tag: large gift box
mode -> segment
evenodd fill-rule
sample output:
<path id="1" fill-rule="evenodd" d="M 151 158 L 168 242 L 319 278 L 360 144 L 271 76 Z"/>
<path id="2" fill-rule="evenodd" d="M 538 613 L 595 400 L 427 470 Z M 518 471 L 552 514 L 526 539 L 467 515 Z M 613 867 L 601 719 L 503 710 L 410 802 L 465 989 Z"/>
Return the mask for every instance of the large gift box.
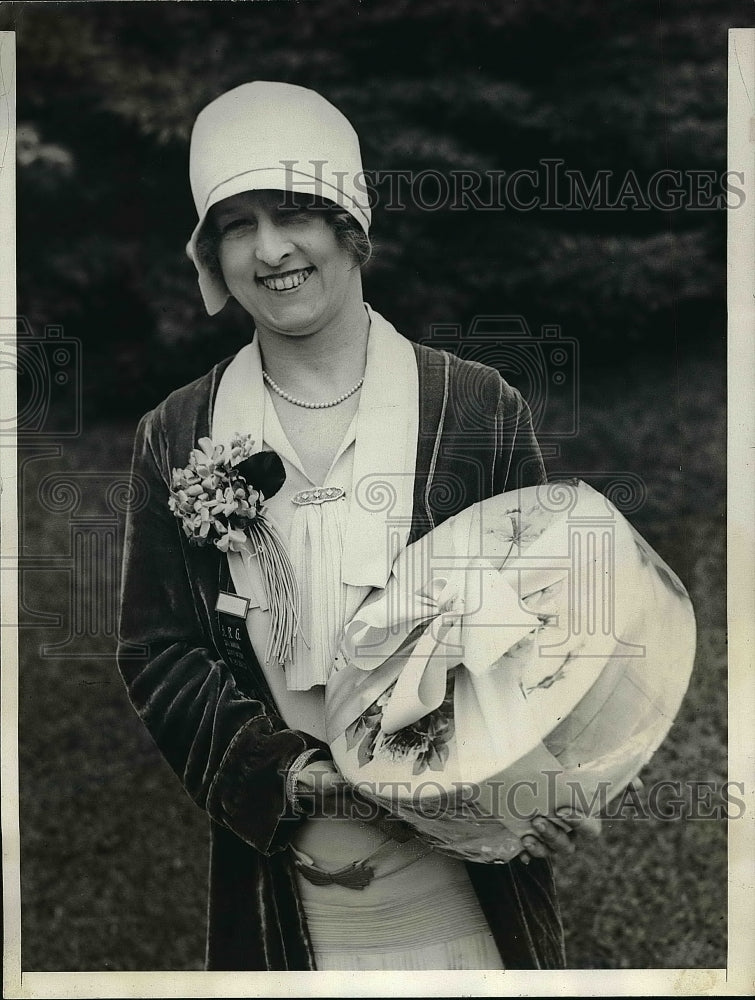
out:
<path id="1" fill-rule="evenodd" d="M 584 813 L 600 811 L 641 770 L 667 734 L 688 685 L 695 651 L 695 621 L 687 592 L 677 577 L 607 498 L 581 481 L 531 487 L 489 498 L 448 520 L 399 554 L 386 587 L 370 594 L 349 624 L 325 693 L 328 738 L 337 767 L 361 794 L 391 809 L 439 849 L 475 861 L 507 861 L 523 849 L 519 837 L 532 830 L 531 817 L 565 807 Z"/>

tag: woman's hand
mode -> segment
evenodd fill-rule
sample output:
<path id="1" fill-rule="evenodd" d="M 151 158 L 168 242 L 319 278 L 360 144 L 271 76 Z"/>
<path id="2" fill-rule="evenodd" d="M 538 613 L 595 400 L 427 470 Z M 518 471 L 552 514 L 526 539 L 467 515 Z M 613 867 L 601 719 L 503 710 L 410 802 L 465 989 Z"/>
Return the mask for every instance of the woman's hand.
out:
<path id="1" fill-rule="evenodd" d="M 296 787 L 298 795 L 307 805 L 307 811 L 321 811 L 331 804 L 336 802 L 339 795 L 343 795 L 348 785 L 332 761 L 319 761 L 308 764 L 299 771 L 296 777 Z"/>
<path id="2" fill-rule="evenodd" d="M 531 857 L 554 857 L 558 855 L 571 854 L 577 849 L 578 843 L 586 838 L 594 839 L 601 835 L 601 821 L 599 817 L 581 815 L 566 807 L 556 811 L 555 817 L 549 819 L 542 816 L 535 817 L 532 822 L 536 835 L 526 835 L 521 839 L 525 850 L 518 856 L 521 861 L 528 864 Z M 637 791 L 643 787 L 643 781 L 637 775 L 630 783 Z"/>
<path id="3" fill-rule="evenodd" d="M 526 850 L 517 857 L 525 863 L 529 863 L 530 857 L 551 858 L 561 855 L 574 853 L 580 840 L 597 838 L 601 832 L 601 822 L 599 818 L 578 815 L 568 808 L 557 811 L 553 818 L 538 816 L 533 819 L 532 824 L 536 835 L 528 834 L 521 839 Z"/>
<path id="4" fill-rule="evenodd" d="M 305 807 L 307 813 L 315 813 L 332 818 L 347 818 L 351 816 L 362 822 L 374 824 L 384 835 L 403 843 L 414 836 L 414 832 L 410 826 L 383 807 L 367 799 L 349 784 L 331 761 L 320 761 L 305 766 L 297 776 L 297 796 Z"/>

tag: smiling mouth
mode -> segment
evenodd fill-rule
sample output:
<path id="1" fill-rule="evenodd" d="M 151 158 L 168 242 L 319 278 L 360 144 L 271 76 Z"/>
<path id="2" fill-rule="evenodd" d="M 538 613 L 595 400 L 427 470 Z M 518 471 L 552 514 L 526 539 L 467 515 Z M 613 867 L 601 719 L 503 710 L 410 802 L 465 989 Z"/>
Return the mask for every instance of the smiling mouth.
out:
<path id="1" fill-rule="evenodd" d="M 263 286 L 269 290 L 277 292 L 282 292 L 294 290 L 304 284 L 314 270 L 314 266 L 298 270 L 286 272 L 280 275 L 273 275 L 262 277 L 257 279 Z"/>

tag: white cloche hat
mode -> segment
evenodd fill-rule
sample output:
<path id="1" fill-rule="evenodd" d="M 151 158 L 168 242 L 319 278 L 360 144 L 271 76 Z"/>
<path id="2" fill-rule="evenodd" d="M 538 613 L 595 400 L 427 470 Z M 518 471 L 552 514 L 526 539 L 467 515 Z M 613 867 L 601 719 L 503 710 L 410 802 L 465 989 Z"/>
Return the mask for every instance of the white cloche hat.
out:
<path id="1" fill-rule="evenodd" d="M 199 286 L 208 314 L 213 315 L 221 310 L 230 295 L 221 277 L 213 274 L 201 259 L 196 245 L 211 206 L 226 198 L 245 191 L 267 189 L 309 194 L 330 200 L 349 212 L 367 234 L 371 217 L 357 134 L 347 118 L 333 105 L 313 90 L 281 82 L 255 81 L 238 86 L 215 99 L 200 112 L 193 127 L 190 148 L 190 184 L 199 219 L 186 249 L 197 269 Z"/>

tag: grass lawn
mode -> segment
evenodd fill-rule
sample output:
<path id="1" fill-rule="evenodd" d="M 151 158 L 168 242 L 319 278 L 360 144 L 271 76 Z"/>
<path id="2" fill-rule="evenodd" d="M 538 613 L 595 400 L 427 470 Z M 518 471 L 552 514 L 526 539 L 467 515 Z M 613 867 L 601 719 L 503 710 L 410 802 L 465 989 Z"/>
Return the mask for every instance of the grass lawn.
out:
<path id="1" fill-rule="evenodd" d="M 80 439 L 64 445 L 60 455 L 23 455 L 23 553 L 39 560 L 24 571 L 20 685 L 20 730 L 23 970 L 28 971 L 202 969 L 204 948 L 207 852 L 207 819 L 189 800 L 130 707 L 115 667 L 110 614 L 117 577 L 117 540 L 107 541 L 118 521 L 104 501 L 108 482 L 128 468 L 133 425 L 89 425 Z M 726 443 L 723 377 L 720 364 L 690 357 L 675 371 L 644 373 L 640 367 L 582 389 L 579 435 L 547 460 L 551 472 L 578 472 L 600 489 L 611 475 L 630 473 L 642 477 L 648 496 L 630 519 L 680 575 L 690 590 L 699 623 L 698 657 L 689 693 L 670 735 L 643 774 L 646 787 L 662 779 L 721 782 L 726 781 L 726 661 L 723 479 Z M 570 968 L 719 967 L 726 959 L 726 830 L 724 821 L 626 818 L 604 823 L 604 836 L 557 864 Z M 72 585 L 69 554 L 83 536 L 96 546 L 100 582 L 90 575 Z M 59 473 L 82 486 L 81 501 L 72 513 L 52 490 L 45 477 Z M 104 634 L 92 634 L 85 616 L 95 606 L 103 608 Z M 45 644 L 60 643 L 78 620 L 80 636 L 65 648 L 42 650 Z M 79 612 L 70 595 L 91 590 Z M 60 626 L 45 623 L 44 615 L 61 615 Z"/>

